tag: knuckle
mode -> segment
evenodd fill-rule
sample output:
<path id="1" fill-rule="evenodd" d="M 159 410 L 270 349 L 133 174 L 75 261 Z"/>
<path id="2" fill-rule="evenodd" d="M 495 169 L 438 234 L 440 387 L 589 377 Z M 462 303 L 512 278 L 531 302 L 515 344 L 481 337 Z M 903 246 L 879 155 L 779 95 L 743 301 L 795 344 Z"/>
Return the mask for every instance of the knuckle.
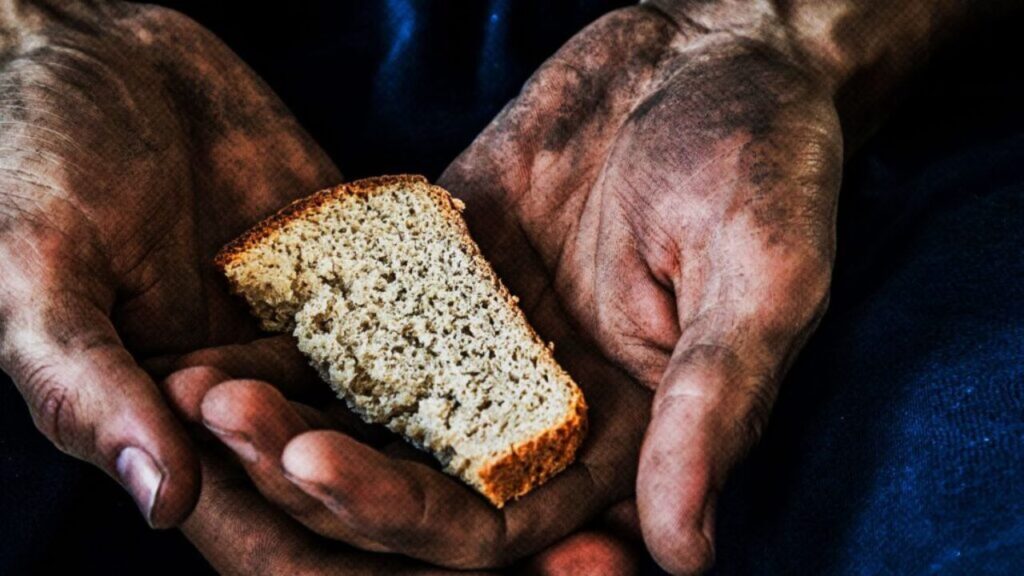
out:
<path id="1" fill-rule="evenodd" d="M 52 372 L 52 368 L 46 365 L 40 365 L 28 372 L 22 382 L 23 389 L 27 391 L 27 396 L 35 425 L 57 448 L 65 452 L 74 452 L 81 447 L 82 441 L 80 437 L 76 407 L 78 399 L 75 391 L 57 379 Z"/>
<path id="2" fill-rule="evenodd" d="M 740 439 L 741 445 L 748 449 L 754 446 L 762 436 L 770 418 L 776 395 L 776 387 L 769 376 L 760 376 L 753 379 L 743 390 L 745 401 L 741 403 L 743 411 L 739 417 L 735 419 L 736 433 Z"/>
<path id="3" fill-rule="evenodd" d="M 676 352 L 670 362 L 672 372 L 667 377 L 675 383 L 658 392 L 654 399 L 653 413 L 658 414 L 669 406 L 679 403 L 698 404 L 708 409 L 715 409 L 725 403 L 739 383 L 738 379 L 743 367 L 742 360 L 735 348 L 726 343 L 715 343 L 709 342 L 692 345 Z"/>
<path id="4" fill-rule="evenodd" d="M 747 357 L 743 357 L 734 347 L 722 344 L 705 344 L 691 347 L 676 360 L 685 364 L 694 384 L 690 387 L 675 390 L 675 398 L 668 394 L 657 399 L 655 409 L 660 409 L 664 403 L 682 399 L 687 402 L 704 402 L 710 410 L 718 411 L 742 449 L 747 449 L 755 444 L 762 434 L 769 420 L 777 391 L 777 382 L 773 371 Z"/>
<path id="5" fill-rule="evenodd" d="M 725 386 L 737 374 L 741 373 L 743 365 L 743 359 L 737 349 L 728 342 L 706 342 L 692 345 L 677 353 L 673 361 L 677 364 L 687 366 L 691 370 L 703 371 L 702 375 L 706 376 L 710 374 L 720 375 L 722 381 L 716 380 L 712 382 L 715 386 Z"/>

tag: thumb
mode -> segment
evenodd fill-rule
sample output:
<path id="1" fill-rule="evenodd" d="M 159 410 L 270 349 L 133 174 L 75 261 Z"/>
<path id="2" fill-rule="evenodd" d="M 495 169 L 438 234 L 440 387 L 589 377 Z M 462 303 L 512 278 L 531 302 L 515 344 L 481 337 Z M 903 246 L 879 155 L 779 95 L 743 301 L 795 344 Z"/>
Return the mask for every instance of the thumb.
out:
<path id="1" fill-rule="evenodd" d="M 185 519 L 198 497 L 199 467 L 186 435 L 163 400 L 157 387 L 122 345 L 107 315 L 92 303 L 64 291 L 60 298 L 37 298 L 38 303 L 20 307 L 17 313 L 4 314 L 0 344 L 0 366 L 11 376 L 28 405 L 37 428 L 61 450 L 94 464 L 119 481 L 132 495 L 150 526 L 167 528 Z"/>
<path id="2" fill-rule="evenodd" d="M 637 504 L 644 539 L 657 562 L 672 574 L 700 574 L 714 563 L 714 512 L 717 496 L 729 471 L 755 441 L 774 401 L 775 389 L 774 378 L 745 366 L 734 350 L 724 346 L 704 344 L 677 348 L 655 396 L 651 420 L 642 449 L 638 473 Z"/>

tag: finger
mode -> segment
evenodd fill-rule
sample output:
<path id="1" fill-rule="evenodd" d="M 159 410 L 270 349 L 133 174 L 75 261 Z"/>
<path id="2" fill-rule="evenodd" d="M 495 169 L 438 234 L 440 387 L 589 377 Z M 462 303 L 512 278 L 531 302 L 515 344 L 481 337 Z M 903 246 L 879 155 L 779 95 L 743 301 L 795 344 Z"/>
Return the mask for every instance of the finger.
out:
<path id="1" fill-rule="evenodd" d="M 354 544 L 365 549 L 383 551 L 382 547 L 364 538 L 355 530 L 338 522 L 332 513 L 318 500 L 305 493 L 285 477 L 281 462 L 281 457 L 285 447 L 292 438 L 310 430 L 310 425 L 281 394 L 278 390 L 266 383 L 252 380 L 231 380 L 215 386 L 206 394 L 201 407 L 202 419 L 205 427 L 234 452 L 257 488 L 267 499 L 304 524 L 322 535 Z"/>
<path id="2" fill-rule="evenodd" d="M 307 491 L 337 513 L 340 521 L 359 527 L 362 533 L 397 552 L 449 567 L 479 567 L 506 564 L 560 539 L 614 503 L 632 495 L 641 440 L 651 402 L 649 394 L 597 359 L 587 347 L 566 342 L 558 348 L 559 357 L 578 379 L 593 410 L 588 437 L 577 455 L 577 462 L 522 499 L 499 511 L 455 480 L 427 466 L 400 458 L 391 458 L 339 434 L 319 432 L 302 434 L 289 444 L 282 458 L 286 471 Z"/>
<path id="3" fill-rule="evenodd" d="M 780 380 L 827 308 L 831 268 L 828 259 L 818 251 L 784 246 L 758 249 L 755 245 L 740 243 L 727 261 L 742 263 L 741 269 L 751 271 L 749 283 L 731 282 L 732 288 L 716 294 L 714 300 L 700 303 L 701 314 L 687 314 L 687 300 L 682 294 L 683 280 L 676 280 L 682 333 L 656 391 L 651 420 L 642 446 L 637 482 L 637 501 L 642 531 L 653 556 L 665 569 L 678 574 L 700 573 L 714 562 L 714 513 L 718 495 L 731 469 L 758 440 L 770 414 Z"/>
<path id="4" fill-rule="evenodd" d="M 195 366 L 172 373 L 161 382 L 161 388 L 171 407 L 182 419 L 190 423 L 202 425 L 201 405 L 207 393 L 215 386 L 233 379 L 230 375 L 216 368 L 205 366 Z M 345 429 L 345 421 L 334 416 L 334 410 L 325 412 L 297 402 L 290 402 L 291 406 L 311 429 Z"/>
<path id="5" fill-rule="evenodd" d="M 638 475 L 637 500 L 643 535 L 653 556 L 663 568 L 675 574 L 699 574 L 714 563 L 714 512 L 717 496 L 730 470 L 757 438 L 773 401 L 775 387 L 770 377 L 747 366 L 728 348 L 717 346 L 698 346 L 676 351 L 655 397 L 651 422 L 642 449 Z"/>
<path id="6" fill-rule="evenodd" d="M 63 293 L 59 304 L 40 309 L 24 309 L 7 319 L 1 353 L 3 369 L 9 373 L 28 404 L 36 425 L 59 449 L 96 465 L 115 478 L 130 492 L 147 521 L 156 528 L 176 525 L 189 513 L 198 494 L 199 468 L 186 434 L 167 406 L 155 384 L 123 347 L 106 314 L 91 303 Z"/>
<path id="7" fill-rule="evenodd" d="M 297 348 L 294 338 L 287 336 L 273 336 L 242 344 L 233 344 L 208 348 L 192 352 L 177 359 L 171 368 L 175 371 L 198 366 L 213 367 L 238 379 L 251 379 L 272 383 L 287 396 L 294 398 L 320 398 L 333 396 L 308 361 Z"/>
<path id="8" fill-rule="evenodd" d="M 235 379 L 250 379 L 272 384 L 291 400 L 298 400 L 324 410 L 318 414 L 299 408 L 301 412 L 316 420 L 314 427 L 340 429 L 374 445 L 378 445 L 391 437 L 383 427 L 367 424 L 337 399 L 333 391 L 311 367 L 308 361 L 297 348 L 294 338 L 287 336 L 274 336 L 246 343 L 214 347 L 196 351 L 179 358 L 174 364 L 176 370 L 199 366 L 211 367 L 228 374 Z"/>
<path id="9" fill-rule="evenodd" d="M 573 535 L 532 557 L 516 569 L 516 573 L 540 576 L 610 575 L 625 576 L 639 574 L 639 549 L 608 534 L 596 531 L 585 531 Z"/>
<path id="10" fill-rule="evenodd" d="M 184 421 L 201 426 L 202 422 L 201 404 L 206 395 L 212 388 L 221 383 L 231 379 L 230 375 L 219 369 L 207 366 L 196 366 L 183 369 L 173 373 L 163 380 L 161 387 L 169 404 Z"/>
<path id="11" fill-rule="evenodd" d="M 361 533 L 378 546 L 432 562 L 460 568 L 479 565 L 477 545 L 492 538 L 499 530 L 499 516 L 482 498 L 474 497 L 451 480 L 422 465 L 401 460 L 394 460 L 339 433 L 320 431 L 297 436 L 286 446 L 282 459 L 285 472 L 294 484 L 319 500 L 334 513 L 337 524 L 345 531 Z"/>
<path id="12" fill-rule="evenodd" d="M 261 376 L 285 378 L 285 374 L 294 374 L 295 363 L 292 353 L 284 351 L 291 340 L 278 338 L 270 338 L 248 345 L 233 345 L 201 350 L 188 355 L 178 362 L 182 367 L 164 378 L 162 386 L 171 404 L 181 416 L 191 423 L 202 424 L 200 407 L 206 393 L 218 384 L 235 379 L 261 380 Z M 327 393 L 331 400 L 322 411 L 294 401 L 291 406 L 313 429 L 338 429 L 374 445 L 381 444 L 392 437 L 380 428 L 366 424 L 341 402 L 333 399 L 333 394 Z M 317 378 L 317 382 L 309 382 L 303 381 L 274 387 L 286 394 L 298 392 L 298 396 L 311 396 L 309 389 L 315 386 L 329 391 L 329 386 Z M 251 375 L 247 377 L 235 377 L 225 370 Z"/>
<path id="13" fill-rule="evenodd" d="M 228 467 L 207 455 L 202 455 L 203 487 L 193 514 L 183 523 L 182 530 L 218 573 L 230 575 L 267 575 L 290 574 L 332 575 L 389 574 L 412 575 L 438 575 L 446 573 L 396 556 L 375 555 L 355 550 L 344 545 L 319 539 L 274 507 L 248 486 L 244 477 L 232 474 Z"/>
<path id="14" fill-rule="evenodd" d="M 594 476 L 580 464 L 573 465 L 525 499 L 511 503 L 500 512 L 481 497 L 445 474 L 415 461 L 389 457 L 337 432 L 317 431 L 298 436 L 286 447 L 282 460 L 286 473 L 295 484 L 319 500 L 334 513 L 339 523 L 360 533 L 384 548 L 433 563 L 454 568 L 478 568 L 504 565 L 567 534 L 593 514 L 592 501 L 600 498 L 600 491 L 593 483 Z"/>

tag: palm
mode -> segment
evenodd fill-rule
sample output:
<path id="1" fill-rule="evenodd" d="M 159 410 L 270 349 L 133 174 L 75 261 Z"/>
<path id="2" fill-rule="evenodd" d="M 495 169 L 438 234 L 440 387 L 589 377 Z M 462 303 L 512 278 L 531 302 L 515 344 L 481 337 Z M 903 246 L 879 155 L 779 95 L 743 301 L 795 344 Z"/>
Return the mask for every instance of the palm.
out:
<path id="1" fill-rule="evenodd" d="M 499 564 L 545 545 L 632 491 L 641 436 L 648 423 L 649 394 L 616 369 L 653 388 L 664 381 L 679 350 L 719 357 L 724 349 L 735 362 L 764 364 L 752 382 L 725 382 L 743 393 L 769 394 L 753 387 L 767 371 L 780 369 L 778 350 L 750 345 L 764 342 L 790 350 L 820 310 L 827 282 L 837 150 L 829 107 L 795 72 L 735 40 L 707 44 L 698 52 L 678 51 L 678 29 L 647 9 L 630 9 L 606 17 L 577 36 L 533 77 L 522 93 L 442 176 L 441 183 L 467 200 L 467 218 L 476 238 L 543 337 L 554 342 L 559 360 L 579 382 L 591 407 L 591 431 L 575 465 L 529 496 L 497 513 L 461 486 L 420 465 L 387 458 L 340 433 L 313 430 L 322 415 L 306 421 L 268 385 L 250 381 L 221 382 L 226 375 L 202 371 L 178 373 L 191 389 L 207 387 L 201 418 L 230 444 L 245 437 L 261 456 L 248 459 L 247 470 L 265 496 L 318 533 L 373 550 L 388 550 L 460 569 Z M 701 497 L 685 488 L 708 473 L 685 455 L 659 459 L 684 486 L 659 484 L 667 499 Z M 205 352 L 188 363 L 228 366 L 244 352 L 235 348 Z M 696 449 L 709 450 L 708 438 L 729 443 L 731 434 L 710 430 L 682 440 Z M 277 382 L 281 380 L 254 367 L 265 362 L 252 344 L 245 374 Z M 753 90 L 736 88 L 751 79 L 723 73 L 730 64 L 759 83 Z M 404 510 L 425 510 L 414 527 Z M 378 486 L 399 486 L 383 497 L 372 489 Z"/>
<path id="2" fill-rule="evenodd" d="M 838 143 L 829 101 L 795 71 L 756 48 L 727 40 L 690 52 L 669 45 L 678 35 L 673 24 L 644 9 L 628 9 L 601 20 L 577 36 L 534 76 L 520 95 L 448 170 L 441 181 L 466 199 L 472 227 L 506 280 L 523 295 L 527 308 L 550 287 L 582 331 L 640 383 L 655 389 L 681 336 L 695 341 L 714 338 L 731 305 L 762 287 L 777 291 L 758 295 L 781 306 L 780 317 L 818 313 L 817 303 L 804 299 L 800 286 L 769 286 L 768 266 L 808 255 L 805 265 L 827 270 L 831 255 L 832 214 L 839 173 Z M 522 246 L 532 247 L 534 254 L 523 254 Z"/>
<path id="3" fill-rule="evenodd" d="M 657 391 L 638 471 L 637 500 L 646 543 L 662 565 L 681 573 L 702 570 L 713 556 L 715 500 L 729 470 L 756 439 L 770 411 L 781 377 L 825 309 L 831 272 L 842 143 L 833 103 L 826 87 L 770 41 L 755 42 L 733 34 L 687 30 L 659 12 L 641 7 L 610 14 L 576 36 L 534 75 L 520 94 L 443 175 L 441 183 L 466 200 L 468 219 L 484 250 L 529 311 L 549 299 L 561 304 L 577 331 L 638 382 Z M 611 404 L 611 418 L 631 418 L 627 409 Z M 542 323 L 555 316 L 536 312 L 531 318 Z"/>
<path id="4" fill-rule="evenodd" d="M 81 71 L 83 78 L 96 78 L 87 95 L 61 84 L 39 88 L 48 106 L 35 109 L 40 116 L 29 139 L 49 143 L 46 152 L 69 165 L 87 167 L 85 173 L 73 173 L 60 184 L 68 196 L 54 200 L 53 210 L 68 221 L 59 223 L 67 243 L 56 255 L 75 264 L 67 267 L 70 283 L 89 286 L 92 298 L 112 307 L 119 335 L 136 356 L 179 353 L 253 334 L 248 314 L 226 297 L 209 263 L 213 254 L 225 241 L 293 197 L 338 181 L 341 175 L 268 88 L 216 38 L 193 23 L 170 13 L 156 11 L 133 20 L 133 33 L 115 33 L 101 20 L 94 35 L 72 35 L 77 51 L 56 52 L 35 62 L 43 70 L 69 68 Z M 126 70 L 115 82 L 102 82 L 105 69 Z M 80 238 L 93 239 L 82 259 L 73 256 L 83 252 Z M 48 80 L 42 73 L 39 78 L 26 77 L 26 87 Z M 67 123 L 62 110 L 81 111 Z M 143 33 L 156 40 L 147 44 L 138 40 Z M 91 129 L 99 124 L 107 129 L 99 133 Z M 55 132 L 66 138 L 45 138 Z M 76 218 L 83 211 L 89 218 Z"/>
<path id="5" fill-rule="evenodd" d="M 0 113 L 5 119 L 0 142 L 0 316 L 6 329 L 0 336 L 0 363 L 22 392 L 40 429 L 59 447 L 101 467 L 128 487 L 149 521 L 162 526 L 178 522 L 194 502 L 199 469 L 183 433 L 138 360 L 153 370 L 170 366 L 154 359 L 251 336 L 254 327 L 241 308 L 229 300 L 209 261 L 219 245 L 291 197 L 337 181 L 341 175 L 265 85 L 209 32 L 177 13 L 155 7 L 123 3 L 32 2 L 5 16 L 4 26 L 18 29 L 0 49 Z"/>

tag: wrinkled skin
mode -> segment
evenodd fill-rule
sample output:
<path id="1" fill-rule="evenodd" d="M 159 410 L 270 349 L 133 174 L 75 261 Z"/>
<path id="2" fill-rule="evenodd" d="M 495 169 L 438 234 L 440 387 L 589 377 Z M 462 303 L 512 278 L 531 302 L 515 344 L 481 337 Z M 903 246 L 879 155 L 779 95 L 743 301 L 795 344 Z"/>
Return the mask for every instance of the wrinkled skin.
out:
<path id="1" fill-rule="evenodd" d="M 590 404 L 593 429 L 576 465 L 547 485 L 498 513 L 463 487 L 423 465 L 385 456 L 356 441 L 358 432 L 320 431 L 309 425 L 251 367 L 237 358 L 273 341 L 192 354 L 179 365 L 197 367 L 171 376 L 210 387 L 201 404 L 202 419 L 241 459 L 262 493 L 312 530 L 368 550 L 397 552 L 441 565 L 462 568 L 501 566 L 564 534 L 630 491 L 620 484 L 635 471 L 624 447 L 647 422 L 646 407 L 637 403 L 637 390 L 657 390 L 635 492 L 646 544 L 665 567 L 677 573 L 700 572 L 713 560 L 713 503 L 729 469 L 757 437 L 771 407 L 781 375 L 825 309 L 832 262 L 835 210 L 842 154 L 837 115 L 824 82 L 779 47 L 741 36 L 687 29 L 657 10 L 641 7 L 609 14 L 577 35 L 533 76 L 521 93 L 447 170 L 439 182 L 465 201 L 471 231 L 542 336 L 555 342 L 559 359 L 582 386 Z M 222 375 L 203 372 L 203 365 L 220 367 Z M 266 414 L 283 415 L 270 425 Z M 621 378 L 609 363 L 631 376 Z"/>
<path id="2" fill-rule="evenodd" d="M 118 479 L 132 492 L 150 524 L 173 526 L 189 513 L 198 495 L 199 465 L 183 431 L 139 362 L 254 336 L 256 328 L 244 309 L 228 297 L 209 260 L 225 241 L 296 195 L 337 181 L 341 174 L 264 83 L 210 33 L 176 12 L 121 3 L 5 2 L 0 39 L 0 149 L 0 364 L 20 389 L 38 426 L 59 449 L 91 462 Z"/>
<path id="3" fill-rule="evenodd" d="M 323 411 L 285 398 L 311 398 L 324 385 L 308 367 L 290 338 L 273 337 L 245 344 L 216 347 L 185 357 L 179 365 L 196 364 L 176 371 L 162 382 L 167 397 L 182 420 L 194 425 L 196 435 L 203 443 L 204 480 L 199 504 L 181 528 L 219 572 L 230 574 L 445 574 L 450 573 L 408 558 L 364 551 L 400 551 L 425 558 L 445 551 L 444 562 L 451 564 L 480 545 L 474 530 L 486 530 L 480 508 L 489 504 L 457 487 L 448 510 L 416 508 L 423 490 L 438 492 L 436 484 L 447 480 L 425 464 L 430 459 L 384 430 L 366 425 L 335 403 Z M 639 535 L 633 507 L 625 502 L 606 511 L 600 522 L 540 550 L 538 554 L 511 567 L 511 573 L 556 576 L 580 574 L 637 574 Z M 230 465 L 213 438 L 234 451 L 244 469 Z M 323 490 L 330 484 L 335 498 L 345 497 L 342 503 L 326 505 Z M 427 479 L 429 483 L 417 488 L 396 473 L 409 471 L 412 481 Z M 226 370 L 253 377 L 233 380 Z M 461 526 L 452 525 L 451 514 L 464 519 Z M 308 451 L 324 460 L 306 460 Z M 469 497 L 480 501 L 457 501 Z"/>
<path id="4" fill-rule="evenodd" d="M 350 558 L 369 571 L 424 570 L 426 565 L 329 546 L 266 505 L 256 505 L 260 495 L 205 452 L 202 463 L 182 424 L 152 379 L 204 355 L 190 351 L 251 340 L 258 335 L 247 311 L 228 295 L 210 260 L 223 243 L 294 197 L 341 181 L 339 172 L 274 95 L 241 61 L 208 32 L 174 11 L 116 3 L 80 4 L 8 3 L 0 50 L 0 112 L 3 116 L 0 205 L 0 363 L 22 392 L 37 425 L 58 448 L 100 467 L 125 485 L 152 526 L 183 525 L 183 530 L 212 563 L 223 571 L 236 571 L 257 546 L 264 573 L 286 573 L 285 567 L 331 566 L 339 558 Z M 488 531 L 457 550 L 436 539 L 425 548 L 403 536 L 403 526 L 383 526 L 384 536 L 377 540 L 336 521 L 327 533 L 377 551 L 392 549 L 451 566 L 501 565 L 546 547 L 630 493 L 649 397 L 626 384 L 623 375 L 562 335 L 579 374 L 609 390 L 590 394 L 595 413 L 586 459 L 527 506 L 509 507 L 507 521 L 466 488 L 424 465 L 415 469 L 444 500 L 413 529 L 435 533 L 432 512 L 441 526 Z M 346 461 L 365 456 L 367 477 L 381 486 L 409 487 L 387 456 L 358 444 Z M 282 387 L 309 374 L 304 362 L 281 360 L 254 374 Z M 536 561 L 558 566 L 584 548 L 550 548 Z M 296 423 L 286 406 L 265 418 L 264 432 Z M 285 482 L 283 498 L 298 497 L 324 508 L 278 474 L 274 479 Z M 389 509 L 369 494 L 362 512 L 376 518 Z M 236 359 L 258 345 L 212 349 Z M 551 504 L 571 500 L 578 505 L 569 515 Z M 631 418 L 613 418 L 613 406 L 627 407 Z M 254 370 L 251 364 L 231 371 L 235 377 Z M 604 540 L 612 550 L 622 550 L 613 538 Z M 312 440 L 342 437 L 336 432 Z M 269 486 L 253 473 L 260 489 Z"/>
<path id="5" fill-rule="evenodd" d="M 731 467 L 757 438 L 773 403 L 780 378 L 825 309 L 831 273 L 843 143 L 829 87 L 782 45 L 728 32 L 708 32 L 645 6 L 608 15 L 571 40 L 535 74 L 520 94 L 445 173 L 440 182 L 466 201 L 470 227 L 529 315 L 552 297 L 567 309 L 575 327 L 637 382 L 657 392 L 639 468 L 637 500 L 645 542 L 663 567 L 677 573 L 701 572 L 713 561 L 715 497 Z"/>
<path id="6" fill-rule="evenodd" d="M 400 554 L 432 564 L 459 569 L 501 568 L 548 548 L 632 494 L 641 441 L 651 396 L 567 331 L 564 317 L 555 307 L 539 315 L 538 330 L 552 337 L 560 361 L 580 382 L 590 406 L 588 439 L 573 465 L 527 496 L 499 510 L 474 491 L 440 471 L 435 461 L 381 428 L 364 425 L 338 401 L 295 403 L 292 398 L 313 398 L 324 386 L 288 337 L 271 337 L 243 344 L 209 348 L 182 357 L 164 383 L 186 420 L 197 421 L 233 451 L 263 497 L 321 536 L 370 551 Z M 609 563 L 636 562 L 631 553 L 622 552 L 622 544 L 610 539 Z M 575 554 L 572 547 L 556 550 L 554 565 Z M 613 574 L 629 570 L 605 568 Z"/>
<path id="7" fill-rule="evenodd" d="M 60 447 L 118 476 L 123 447 L 137 446 L 156 462 L 162 478 L 154 501 L 138 474 L 119 474 L 153 525 L 171 525 L 186 517 L 199 493 L 199 460 L 140 361 L 154 373 L 178 369 L 163 382 L 166 396 L 185 422 L 200 423 L 236 453 L 251 485 L 211 447 L 202 448 L 203 491 L 183 530 L 220 570 L 326 572 L 339 564 L 382 570 L 424 570 L 426 565 L 371 552 L 394 552 L 447 567 L 490 568 L 542 551 L 519 566 L 546 574 L 583 567 L 625 574 L 636 566 L 621 541 L 588 531 L 549 546 L 635 491 L 636 506 L 618 504 L 629 525 L 637 518 L 647 546 L 661 565 L 675 574 L 699 573 L 714 561 L 714 502 L 729 470 L 759 436 L 784 373 L 827 306 L 843 143 L 835 101 L 844 107 L 844 125 L 859 136 L 942 21 L 956 21 L 966 3 L 907 1 L 903 10 L 878 11 L 870 0 L 759 3 L 663 1 L 610 14 L 578 34 L 535 74 L 517 97 L 442 176 L 440 183 L 468 202 L 467 218 L 478 242 L 589 399 L 593 428 L 576 464 L 546 486 L 499 512 L 387 436 L 361 425 L 335 403 L 295 404 L 317 387 L 287 338 L 261 339 L 206 264 L 217 246 L 292 197 L 338 181 L 339 173 L 264 85 L 206 31 L 167 10 L 100 4 L 69 8 L 47 2 L 6 4 L 21 21 L 5 27 L 0 48 L 0 112 L 3 116 L 0 205 L 0 363 L 21 389 L 40 428 Z M 299 525 L 367 552 L 314 536 Z"/>
<path id="8" fill-rule="evenodd" d="M 315 375 L 303 368 L 304 362 L 287 339 L 268 339 L 246 346 L 244 350 L 229 347 L 206 351 L 192 357 L 203 365 L 177 371 L 163 382 L 164 393 L 183 421 L 192 425 L 201 445 L 200 453 L 203 470 L 202 492 L 195 509 L 181 528 L 219 573 L 247 575 L 308 574 L 314 575 L 353 574 L 437 575 L 455 573 L 401 556 L 375 554 L 314 534 L 288 516 L 307 524 L 329 526 L 333 517 L 318 501 L 275 472 L 281 468 L 281 454 L 289 437 L 316 429 L 305 438 L 340 438 L 339 429 L 354 436 L 373 432 L 347 412 L 335 410 L 319 411 L 310 406 L 285 400 L 282 392 L 295 396 L 306 396 L 321 385 Z M 638 535 L 631 525 L 629 506 L 619 506 L 610 511 L 602 525 L 576 533 L 512 567 L 510 573 L 546 576 L 573 576 L 577 574 L 613 574 L 627 576 L 638 573 Z M 424 459 L 402 441 L 377 434 L 382 451 L 397 458 Z M 231 380 L 227 373 L 210 365 L 216 365 L 283 383 L 278 388 L 258 380 Z M 237 451 L 244 469 L 236 466 L 204 427 L 217 430 L 221 441 Z M 343 458 L 328 462 L 326 469 L 343 474 L 353 470 Z M 246 432 L 236 431 L 259 414 L 263 424 Z M 210 421 L 237 429 L 230 437 Z M 371 479 L 372 484 L 389 482 L 387 476 Z M 375 547 L 365 539 L 358 542 L 363 549 Z M 396 520 L 410 516 L 407 509 Z M 380 512 L 388 509 L 371 502 Z M 259 493 L 248 480 L 255 480 Z"/>

